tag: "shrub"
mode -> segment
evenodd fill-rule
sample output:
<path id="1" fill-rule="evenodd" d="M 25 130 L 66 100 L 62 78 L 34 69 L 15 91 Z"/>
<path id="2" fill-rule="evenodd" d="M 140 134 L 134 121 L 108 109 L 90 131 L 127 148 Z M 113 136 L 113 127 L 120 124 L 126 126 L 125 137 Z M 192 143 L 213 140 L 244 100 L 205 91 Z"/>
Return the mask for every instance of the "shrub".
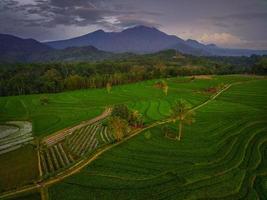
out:
<path id="1" fill-rule="evenodd" d="M 149 140 L 150 138 L 151 140 L 151 132 L 150 131 L 146 131 L 144 134 L 145 139 Z"/>
<path id="2" fill-rule="evenodd" d="M 42 96 L 41 95 L 40 100 L 41 105 L 47 105 L 49 102 L 49 98 L 46 96 Z"/>
<path id="3" fill-rule="evenodd" d="M 111 114 L 112 117 L 118 117 L 122 119 L 127 121 L 128 122 L 130 126 L 137 127 L 142 127 L 143 123 L 143 119 L 141 114 L 138 111 L 134 110 L 130 110 L 126 105 L 122 104 L 114 106 L 114 107 Z"/>

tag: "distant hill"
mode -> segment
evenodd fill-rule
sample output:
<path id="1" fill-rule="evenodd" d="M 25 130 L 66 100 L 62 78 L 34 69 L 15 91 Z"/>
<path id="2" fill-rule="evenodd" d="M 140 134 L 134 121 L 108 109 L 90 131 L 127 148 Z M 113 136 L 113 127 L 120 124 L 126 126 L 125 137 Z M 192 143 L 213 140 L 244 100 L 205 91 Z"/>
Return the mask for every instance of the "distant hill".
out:
<path id="1" fill-rule="evenodd" d="M 189 39 L 190 40 L 186 40 L 186 44 L 193 48 L 194 48 L 194 53 L 193 51 L 189 52 L 183 52 L 185 53 L 194 54 L 192 55 L 209 56 L 250 56 L 254 54 L 257 55 L 267 55 L 267 50 L 258 50 L 240 49 L 233 49 L 221 48 L 217 46 L 214 44 L 210 44 L 206 45 L 199 42 L 198 41 Z M 178 50 L 181 48 L 177 45 L 173 47 Z"/>
<path id="2" fill-rule="evenodd" d="M 27 62 L 56 62 L 61 61 L 65 62 L 78 61 L 98 61 L 108 59 L 115 59 L 129 56 L 127 54 L 118 54 L 102 51 L 92 46 L 78 47 L 71 47 L 64 49 L 55 49 L 37 41 L 32 39 L 24 39 L 10 35 L 0 34 L 0 62 L 9 63 L 22 62 L 20 63 Z"/>
<path id="3" fill-rule="evenodd" d="M 92 45 L 101 50 L 119 53 L 125 52 L 140 53 L 150 53 L 157 52 L 162 50 L 171 49 L 175 49 L 182 53 L 195 55 L 200 56 L 249 56 L 253 54 L 267 54 L 267 51 L 248 50 L 238 49 L 230 49 L 220 48 L 213 44 L 206 45 L 199 42 L 195 40 L 184 40 L 178 37 L 173 35 L 169 35 L 155 28 L 143 26 L 138 26 L 131 28 L 127 29 L 121 32 L 104 32 L 103 30 L 99 30 L 82 36 L 66 40 L 47 42 L 46 44 L 54 48 L 59 49 L 63 49 L 69 47 L 78 47 Z"/>
<path id="4" fill-rule="evenodd" d="M 52 48 L 48 46 L 33 39 L 24 39 L 10 35 L 4 34 L 0 34 L 0 62 L 1 60 L 8 61 L 25 61 L 29 58 L 28 57 L 34 54 L 41 54 L 52 50 Z"/>
<path id="5" fill-rule="evenodd" d="M 61 61 L 65 62 L 78 61 L 99 61 L 107 59 L 113 59 L 121 57 L 125 55 L 116 54 L 99 50 L 96 48 L 92 46 L 88 46 L 84 47 L 69 47 L 65 49 L 55 50 L 46 52 L 42 54 L 36 54 L 32 56 L 28 59 L 32 62 L 56 62 Z"/>
<path id="6" fill-rule="evenodd" d="M 1 54 L 15 51 L 22 51 L 26 53 L 38 52 L 42 52 L 46 51 L 51 50 L 51 47 L 48 46 L 33 39 L 23 39 L 15 36 L 4 34 L 0 34 L 0 52 Z"/>

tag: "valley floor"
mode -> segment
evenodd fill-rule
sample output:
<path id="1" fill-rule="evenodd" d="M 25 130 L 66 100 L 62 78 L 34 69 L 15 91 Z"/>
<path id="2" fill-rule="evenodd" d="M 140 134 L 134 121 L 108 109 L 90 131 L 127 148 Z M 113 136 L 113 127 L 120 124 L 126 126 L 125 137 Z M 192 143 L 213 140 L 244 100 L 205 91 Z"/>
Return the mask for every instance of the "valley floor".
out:
<path id="1" fill-rule="evenodd" d="M 42 137 L 56 131 L 98 114 L 107 106 L 117 103 L 126 103 L 132 108 L 141 112 L 145 118 L 146 127 L 152 124 L 156 125 L 146 129 L 120 144 L 104 146 L 102 148 L 112 147 L 89 163 L 78 173 L 74 174 L 58 183 L 49 186 L 46 194 L 49 199 L 134 199 L 249 199 L 266 199 L 267 189 L 267 104 L 266 79 L 260 77 L 236 76 L 214 76 L 208 79 L 173 78 L 167 80 L 170 89 L 167 97 L 158 89 L 153 87 L 154 81 L 149 81 L 112 88 L 112 94 L 107 94 L 105 90 L 89 90 L 49 95 L 52 102 L 45 107 L 38 104 L 38 95 L 25 96 L 20 99 L 14 97 L 0 98 L 0 102 L 3 106 L 0 117 L 1 121 L 19 119 L 31 119 L 35 128 L 35 134 Z M 166 123 L 176 131 L 176 125 L 167 121 L 171 105 L 179 98 L 185 99 L 197 108 L 196 122 L 192 125 L 185 127 L 183 139 L 179 142 L 166 138 L 161 130 Z M 207 88 L 214 87 L 222 83 L 233 85 L 217 96 L 207 92 Z M 103 135 L 105 128 L 88 127 L 88 130 L 95 130 L 96 137 L 108 142 L 108 135 Z M 68 145 L 76 151 L 74 146 L 83 134 L 82 130 L 75 139 L 70 137 Z M 58 161 L 52 161 L 55 166 L 65 162 L 56 155 Z M 53 151 L 49 150 L 52 159 L 54 152 L 60 152 L 58 147 L 54 147 Z M 25 106 L 20 110 L 16 105 L 22 101 Z M 36 199 L 35 194 L 24 198 Z M 92 158 L 94 154 L 88 154 L 88 158 L 82 157 L 82 159 Z M 5 180 L 0 179 L 0 183 L 5 187 Z M 54 115 L 60 121 L 53 120 Z M 51 178 L 54 174 L 49 171 Z M 38 122 L 41 118 L 44 122 Z M 5 169 L 1 166 L 0 171 Z M 82 151 L 77 148 L 78 153 Z M 159 123 L 164 121 L 164 125 Z"/>

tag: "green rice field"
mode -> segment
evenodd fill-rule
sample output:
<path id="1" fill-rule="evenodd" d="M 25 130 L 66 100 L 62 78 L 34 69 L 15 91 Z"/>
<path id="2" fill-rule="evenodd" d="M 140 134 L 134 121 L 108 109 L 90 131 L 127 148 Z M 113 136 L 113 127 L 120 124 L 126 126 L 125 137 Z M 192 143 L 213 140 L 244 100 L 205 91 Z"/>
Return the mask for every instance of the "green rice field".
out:
<path id="1" fill-rule="evenodd" d="M 124 103 L 134 110 L 138 110 L 143 115 L 146 125 L 169 118 L 170 109 L 175 101 L 182 98 L 196 106 L 210 99 L 213 94 L 206 92 L 207 88 L 215 87 L 221 84 L 233 84 L 228 90 L 196 111 L 196 122 L 189 126 L 185 126 L 183 138 L 180 142 L 166 137 L 161 129 L 166 125 L 177 131 L 177 125 L 173 123 L 156 126 L 141 133 L 104 153 L 81 171 L 48 188 L 49 199 L 56 200 L 84 200 L 88 199 L 101 200 L 117 199 L 128 200 L 160 199 L 189 200 L 197 199 L 206 200 L 210 199 L 231 200 L 243 199 L 252 200 L 267 200 L 267 79 L 262 77 L 240 75 L 216 76 L 206 78 L 197 78 L 193 80 L 187 77 L 166 79 L 169 89 L 168 97 L 154 85 L 157 80 L 153 80 L 132 84 L 115 86 L 109 95 L 105 89 L 93 89 L 51 94 L 4 97 L 0 98 L 0 122 L 16 120 L 32 121 L 33 127 L 33 133 L 35 137 L 41 138 L 61 129 L 78 124 L 82 121 L 97 116 L 108 106 Z M 15 176 L 9 180 L 29 180 L 36 177 L 36 170 L 29 174 L 25 173 L 28 178 Z M 46 96 L 50 99 L 48 105 L 41 105 L 40 96 Z M 18 160 L 12 158 L 9 162 L 11 170 Z M 5 187 L 12 182 L 0 179 L 0 183 Z M 6 154 L 8 155 L 19 154 L 18 150 Z M 27 162 L 32 168 L 36 164 Z M 2 154 L 0 158 L 0 164 L 4 158 Z M 29 199 L 34 198 L 30 194 Z M 29 147 L 25 146 L 24 151 Z"/>

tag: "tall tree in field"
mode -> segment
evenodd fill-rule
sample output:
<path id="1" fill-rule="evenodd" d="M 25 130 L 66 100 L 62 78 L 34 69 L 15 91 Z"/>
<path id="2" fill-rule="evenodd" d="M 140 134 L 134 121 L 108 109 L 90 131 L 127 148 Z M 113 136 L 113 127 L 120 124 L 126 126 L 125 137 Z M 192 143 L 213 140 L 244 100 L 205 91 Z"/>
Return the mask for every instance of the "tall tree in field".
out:
<path id="1" fill-rule="evenodd" d="M 109 81 L 106 85 L 106 89 L 108 93 L 110 93 L 112 88 L 111 82 L 110 84 Z"/>
<path id="2" fill-rule="evenodd" d="M 169 88 L 167 82 L 163 81 L 162 82 L 162 89 L 165 95 L 167 96 L 168 94 L 168 90 Z"/>
<path id="3" fill-rule="evenodd" d="M 162 80 L 158 82 L 156 82 L 154 86 L 157 88 L 161 89 L 166 96 L 168 95 L 168 90 L 169 88 L 167 82 L 163 80 Z"/>
<path id="4" fill-rule="evenodd" d="M 128 130 L 128 124 L 126 120 L 122 119 L 119 117 L 111 117 L 109 120 L 108 125 L 111 130 L 112 130 L 115 137 L 117 141 L 121 141 L 126 134 L 127 134 Z"/>
<path id="5" fill-rule="evenodd" d="M 184 100 L 180 100 L 174 104 L 171 109 L 171 118 L 172 118 L 174 123 L 177 121 L 179 121 L 179 125 L 178 130 L 179 128 L 178 136 L 175 138 L 180 141 L 182 136 L 182 129 L 184 124 L 188 124 L 189 125 L 193 123 L 194 123 L 195 119 L 194 118 L 195 114 L 192 110 L 191 112 L 191 105 L 187 102 Z"/>

